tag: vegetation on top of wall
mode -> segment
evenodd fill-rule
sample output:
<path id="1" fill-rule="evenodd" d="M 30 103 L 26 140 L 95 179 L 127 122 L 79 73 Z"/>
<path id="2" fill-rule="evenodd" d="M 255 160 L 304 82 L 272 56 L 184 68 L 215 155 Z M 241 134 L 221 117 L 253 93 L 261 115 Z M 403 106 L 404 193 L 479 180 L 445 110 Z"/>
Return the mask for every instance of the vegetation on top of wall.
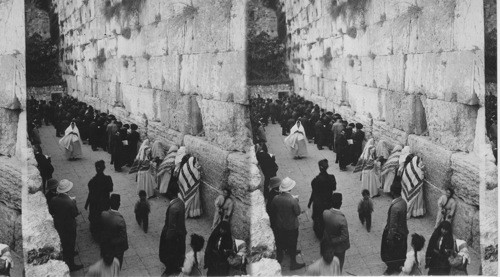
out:
<path id="1" fill-rule="evenodd" d="M 141 10 L 145 0 L 123 0 L 114 4 L 112 4 L 110 0 L 106 0 L 103 9 L 103 13 L 105 17 L 108 22 L 112 17 L 120 18 L 122 14 L 125 18 L 127 18 L 134 14 L 138 14 Z"/>
<path id="2" fill-rule="evenodd" d="M 247 36 L 247 63 L 248 67 L 247 74 L 248 81 L 263 80 L 288 80 L 288 68 L 286 62 L 286 47 L 284 43 L 280 41 L 279 37 L 271 38 L 267 33 L 263 32 L 256 34 L 254 32 L 250 32 Z"/>
<path id="3" fill-rule="evenodd" d="M 345 2 L 340 2 L 340 0 L 331 0 L 329 8 L 329 12 L 333 19 L 336 19 L 341 16 L 349 22 L 357 15 L 361 13 L 363 15 L 366 11 L 366 7 L 370 0 L 349 0 Z"/>
<path id="4" fill-rule="evenodd" d="M 144 52 L 142 56 L 142 57 L 148 61 L 150 60 L 151 56 L 149 53 L 145 52 Z"/>
<path id="5" fill-rule="evenodd" d="M 346 32 L 347 35 L 352 38 L 356 38 L 357 34 L 357 29 L 354 27 L 349 27 Z"/>
<path id="6" fill-rule="evenodd" d="M 63 84 L 61 69 L 59 65 L 58 48 L 51 40 L 43 40 L 41 36 L 36 34 L 26 39 L 26 78 L 27 86 L 39 86 L 59 84 Z M 63 51 L 61 51 L 61 56 L 63 55 Z"/>
<path id="7" fill-rule="evenodd" d="M 179 28 L 189 20 L 193 20 L 198 13 L 199 8 L 193 5 L 192 0 L 191 3 L 188 4 L 184 3 L 180 3 L 184 5 L 184 6 L 181 11 L 181 12 L 177 14 L 172 17 L 172 22 L 174 27 Z"/>

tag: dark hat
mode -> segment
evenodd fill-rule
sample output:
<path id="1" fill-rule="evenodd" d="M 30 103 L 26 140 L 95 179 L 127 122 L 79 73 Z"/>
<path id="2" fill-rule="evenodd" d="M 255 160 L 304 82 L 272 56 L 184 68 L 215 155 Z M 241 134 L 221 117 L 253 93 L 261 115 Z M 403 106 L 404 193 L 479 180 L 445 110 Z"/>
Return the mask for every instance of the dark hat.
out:
<path id="1" fill-rule="evenodd" d="M 320 167 L 327 168 L 329 167 L 328 162 L 328 160 L 327 159 L 323 159 L 319 161 L 318 164 Z"/>
<path id="2" fill-rule="evenodd" d="M 356 125 L 356 129 L 362 129 L 363 127 L 364 126 L 360 123 L 356 123 L 355 127 Z"/>
<path id="3" fill-rule="evenodd" d="M 119 203 L 121 199 L 120 195 L 118 194 L 111 194 L 110 197 L 110 202 L 115 202 L 115 201 Z"/>
<path id="4" fill-rule="evenodd" d="M 355 127 L 355 124 L 354 123 L 350 123 L 347 125 L 353 128 Z"/>
<path id="5" fill-rule="evenodd" d="M 278 177 L 273 177 L 270 179 L 269 188 L 271 190 L 275 188 L 280 186 L 282 182 L 282 180 Z"/>
<path id="6" fill-rule="evenodd" d="M 59 184 L 59 180 L 58 182 L 57 180 L 52 178 L 47 181 L 47 190 L 53 190 L 57 188 Z"/>
<path id="7" fill-rule="evenodd" d="M 339 193 L 335 192 L 334 194 L 333 192 L 332 199 L 333 203 L 337 203 L 342 202 L 342 200 L 343 198 L 341 193 Z"/>

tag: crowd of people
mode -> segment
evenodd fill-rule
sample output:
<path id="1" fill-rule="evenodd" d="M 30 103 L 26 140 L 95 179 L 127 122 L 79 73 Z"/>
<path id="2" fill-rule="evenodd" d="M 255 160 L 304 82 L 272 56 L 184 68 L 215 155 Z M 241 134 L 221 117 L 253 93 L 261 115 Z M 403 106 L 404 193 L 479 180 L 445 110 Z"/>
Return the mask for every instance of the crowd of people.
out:
<path id="1" fill-rule="evenodd" d="M 371 215 L 374 209 L 372 198 L 379 196 L 380 190 L 393 196 L 381 241 L 380 259 L 388 266 L 384 275 L 425 275 L 425 268 L 428 275 L 466 275 L 470 259 L 466 242 L 453 237 L 452 224 L 456 206 L 453 187 L 447 187 L 444 194 L 438 201 L 439 212 L 436 221 L 435 229 L 424 252 L 426 239 L 419 234 L 414 233 L 411 237 L 411 248 L 408 252 L 408 234 L 407 220 L 411 217 L 420 217 L 426 214 L 426 210 L 423 194 L 423 183 L 425 167 L 421 158 L 411 153 L 409 146 L 395 145 L 380 139 L 376 144 L 373 138 L 367 140 L 361 123 L 348 123 L 340 114 L 323 110 L 313 103 L 295 95 L 274 100 L 261 98 L 260 95 L 251 102 L 253 135 L 258 163 L 264 176 L 264 196 L 266 200 L 266 208 L 276 240 L 278 262 L 282 263 L 284 252 L 290 256 L 290 270 L 298 270 L 306 265 L 296 261 L 298 232 L 300 228 L 298 218 L 302 211 L 298 203 L 298 196 L 290 193 L 297 183 L 289 177 L 283 179 L 276 177 L 279 169 L 275 156 L 268 151 L 265 127 L 270 124 L 280 123 L 283 136 L 287 136 L 284 141 L 295 160 L 307 156 L 307 142 L 314 142 L 320 151 L 325 146 L 336 153 L 336 161 L 339 165 L 339 170 L 346 171 L 348 165 L 354 166 L 353 173 L 360 173 L 361 182 L 359 191 L 361 198 L 357 207 L 360 223 L 365 225 L 369 233 L 372 226 Z M 327 172 L 329 164 L 327 159 L 318 162 L 319 174 L 311 181 L 311 195 L 307 207 L 312 208 L 313 230 L 320 243 L 321 259 L 308 266 L 305 275 L 342 275 L 346 252 L 350 247 L 347 219 L 342 211 L 342 194 L 338 192 L 335 176 Z"/>
<path id="2" fill-rule="evenodd" d="M 245 274 L 246 254 L 246 245 L 244 241 L 235 238 L 231 232 L 231 220 L 234 204 L 229 186 L 222 187 L 222 193 L 215 201 L 216 212 L 204 252 L 205 239 L 196 233 L 191 235 L 191 250 L 187 254 L 185 245 L 187 232 L 185 222 L 186 218 L 199 218 L 203 213 L 200 196 L 201 167 L 197 158 L 186 152 L 186 148 L 158 140 L 151 143 L 149 139 L 142 141 L 136 124 L 123 124 L 113 115 L 101 112 L 69 96 L 47 102 L 33 99 L 28 100 L 28 133 L 43 180 L 43 190 L 46 196 L 50 214 L 54 217 L 54 226 L 60 236 L 63 259 L 72 271 L 80 270 L 84 266 L 75 263 L 74 258 L 78 253 L 75 249 L 77 233 L 77 223 L 76 218 L 80 213 L 74 197 L 69 196 L 74 184 L 68 179 L 58 180 L 51 178 L 54 170 L 49 156 L 43 153 L 39 129 L 43 123 L 55 126 L 57 137 L 62 137 L 58 143 L 65 152 L 65 157 L 70 161 L 85 157 L 83 145 L 88 143 L 93 151 L 108 151 L 115 172 L 122 172 L 125 167 L 129 167 L 128 174 L 136 174 L 138 201 L 134 207 L 135 219 L 147 234 L 151 207 L 148 199 L 152 197 L 165 197 L 169 200 L 159 244 L 159 259 L 165 266 L 165 275 L 176 275 L 197 276 L 201 275 L 216 276 L 238 275 Z M 112 177 L 105 174 L 106 161 L 100 160 L 95 162 L 96 175 L 88 181 L 88 196 L 83 209 L 89 211 L 89 226 L 92 237 L 100 246 L 101 259 L 89 268 L 87 276 L 119 276 L 125 254 L 129 247 L 126 222 L 120 211 L 121 196 L 115 193 Z"/>

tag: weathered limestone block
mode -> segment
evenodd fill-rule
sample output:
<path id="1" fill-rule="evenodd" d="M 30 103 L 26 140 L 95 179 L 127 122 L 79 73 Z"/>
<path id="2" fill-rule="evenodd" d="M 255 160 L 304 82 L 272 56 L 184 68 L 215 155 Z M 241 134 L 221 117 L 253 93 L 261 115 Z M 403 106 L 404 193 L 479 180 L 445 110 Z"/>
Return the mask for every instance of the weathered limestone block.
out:
<path id="1" fill-rule="evenodd" d="M 28 190 L 31 193 L 35 193 L 38 191 L 42 191 L 42 178 L 40 174 L 40 173 L 36 167 L 32 165 L 28 165 L 27 168 L 26 172 L 23 172 L 23 176 L 22 176 L 24 184 L 24 185 Z M 33 154 L 35 153 L 31 153 L 29 154 Z"/>
<path id="2" fill-rule="evenodd" d="M 377 55 L 373 61 L 373 71 L 374 81 L 369 85 L 398 92 L 402 92 L 404 88 L 405 76 L 405 55 L 400 54 L 396 55 L 382 56 L 377 54 Z"/>
<path id="3" fill-rule="evenodd" d="M 0 108 L 0 154 L 7 155 L 15 155 L 15 149 L 17 134 L 17 123 L 19 120 L 19 114 L 20 110 L 13 110 L 2 108 Z"/>
<path id="4" fill-rule="evenodd" d="M 420 1 L 419 6 L 423 8 L 421 13 L 418 17 L 416 24 L 413 25 L 418 33 L 417 39 L 410 41 L 410 51 L 415 53 L 432 52 L 441 50 L 448 51 L 452 50 L 453 44 L 453 27 L 454 11 L 455 13 L 453 2 L 447 1 Z"/>
<path id="5" fill-rule="evenodd" d="M 408 55 L 408 59 L 406 63 L 405 86 L 405 90 L 412 93 L 423 93 L 430 99 L 437 99 L 452 102 L 456 102 L 471 105 L 476 105 L 483 102 L 485 90 L 484 83 L 484 51 L 459 51 L 457 52 L 429 53 Z"/>
<path id="6" fill-rule="evenodd" d="M 225 150 L 242 150 L 252 145 L 251 136 L 251 131 L 248 107 L 232 103 L 228 103 L 203 99 L 197 103 L 200 105 L 203 123 L 203 127 L 207 140 L 212 142 Z"/>
<path id="7" fill-rule="evenodd" d="M 127 85 L 122 85 L 123 103 L 125 107 L 128 111 L 133 114 L 140 115 L 144 114 L 148 119 L 152 119 L 156 117 L 155 110 L 151 108 L 154 106 L 154 90 L 149 88 L 140 88 Z"/>
<path id="8" fill-rule="evenodd" d="M 381 104 L 379 109 L 378 103 L 383 103 L 381 94 L 379 94 L 379 89 L 355 85 L 347 84 L 346 88 L 349 96 L 349 103 L 352 109 L 356 111 L 357 114 L 362 114 L 368 117 L 379 120 L 385 116 L 382 113 Z"/>
<path id="9" fill-rule="evenodd" d="M 12 248 L 16 250 L 21 250 L 22 246 L 22 238 L 21 229 L 16 228 L 21 226 L 16 222 L 20 221 L 21 214 L 19 210 L 15 210 L 8 206 L 2 201 L 0 204 L 0 222 L 2 222 L 2 228 L 0 228 L 0 239 L 3 243 L 7 244 Z"/>
<path id="10" fill-rule="evenodd" d="M 420 98 L 416 95 L 387 91 L 386 93 L 385 100 L 386 121 L 391 127 L 397 128 L 411 134 L 421 134 L 426 131 L 427 123 L 425 110 L 422 105 Z"/>
<path id="11" fill-rule="evenodd" d="M 2 26 L 2 34 L 3 38 L 0 41 L 0 55 L 10 54 L 17 53 L 22 53 L 24 56 L 25 50 L 25 21 L 24 2 L 10 0 L 6 1 L 2 1 L 0 4 L 0 26 Z"/>
<path id="12" fill-rule="evenodd" d="M 498 192 L 496 188 L 492 190 L 483 190 L 480 199 L 481 203 L 481 207 L 480 216 L 479 220 L 481 224 L 480 226 L 481 236 L 481 253 L 482 257 L 484 257 L 485 248 L 492 245 L 494 246 L 498 244 L 498 212 L 497 208 L 498 198 Z M 498 271 L 498 261 L 487 260 L 483 258 L 482 260 L 482 271 L 483 275 L 497 276 Z"/>
<path id="13" fill-rule="evenodd" d="M 227 53 L 209 54 L 202 54 L 184 55 L 182 61 L 180 81 L 180 90 L 185 94 L 199 94 L 205 99 L 246 104 L 248 100 L 248 96 L 246 93 L 246 73 L 244 65 L 245 63 L 245 52 L 225 52 Z"/>
<path id="14" fill-rule="evenodd" d="M 392 50 L 392 41 L 391 37 L 392 27 L 390 24 L 384 24 L 382 25 L 378 24 L 369 26 L 366 30 L 368 38 L 368 44 L 370 47 L 370 51 L 375 54 L 379 56 L 380 55 L 390 55 Z"/>
<path id="15" fill-rule="evenodd" d="M 422 158 L 423 163 L 425 167 L 424 172 L 425 179 L 435 186 L 441 189 L 450 184 L 452 171 L 451 168 L 451 162 L 452 152 L 443 147 L 436 145 L 426 137 L 412 135 L 408 135 L 408 145 L 410 146 L 411 152 Z"/>
<path id="16" fill-rule="evenodd" d="M 148 136 L 151 137 L 158 138 L 168 142 L 168 143 L 172 145 L 174 144 L 178 146 L 182 145 L 184 136 L 181 132 L 176 131 L 165 126 L 162 122 L 158 122 L 148 121 L 147 132 Z"/>
<path id="17" fill-rule="evenodd" d="M 160 91 L 160 102 L 159 109 L 160 107 L 159 115 L 161 122 L 167 127 L 173 129 L 182 133 L 188 133 L 187 130 L 190 114 L 189 116 L 190 107 L 189 109 L 190 99 L 189 101 L 190 95 L 182 95 L 178 92 L 174 92 Z"/>
<path id="18" fill-rule="evenodd" d="M 480 177 L 479 166 L 481 163 L 480 159 L 474 154 L 468 154 L 461 152 L 451 155 L 451 169 L 453 172 L 451 178 L 451 182 L 455 189 L 456 195 L 462 199 L 466 203 L 470 205 L 479 206 L 479 191 Z"/>
<path id="19" fill-rule="evenodd" d="M 373 120 L 373 136 L 377 139 L 382 139 L 387 141 L 394 145 L 398 144 L 401 145 L 407 145 L 408 135 L 407 133 L 398 129 L 391 127 L 385 122 L 380 121 L 376 120 Z"/>
<path id="20" fill-rule="evenodd" d="M 26 276 L 41 277 L 70 277 L 69 267 L 63 261 L 55 260 L 49 260 L 48 262 L 42 265 L 33 266 L 29 265 L 25 266 Z"/>
<path id="21" fill-rule="evenodd" d="M 203 180 L 200 187 L 200 193 L 201 197 L 202 207 L 204 214 L 205 215 L 213 219 L 214 215 L 217 211 L 215 209 L 215 201 L 216 199 L 222 192 L 208 184 L 206 184 Z M 235 218 L 233 212 L 233 217 L 231 218 Z M 231 223 L 232 227 L 235 225 Z"/>
<path id="22" fill-rule="evenodd" d="M 234 195 L 238 195 L 241 197 L 245 197 L 249 193 L 257 190 L 259 186 L 261 181 L 260 172 L 258 167 L 254 149 L 252 147 L 248 147 L 246 152 L 235 152 L 228 155 L 228 164 L 229 174 L 228 181 L 229 185 L 233 188 Z"/>
<path id="23" fill-rule="evenodd" d="M 3 176 L 0 179 L 0 202 L 3 202 L 7 207 L 11 209 L 21 211 L 21 200 L 22 174 L 21 170 L 23 169 L 24 165 L 18 159 L 14 158 L 9 158 L 5 156 L 0 156 L 0 176 Z"/>
<path id="24" fill-rule="evenodd" d="M 478 107 L 465 105 L 457 103 L 453 103 L 436 100 L 427 99 L 422 101 L 425 109 L 427 125 L 429 131 L 429 135 L 432 140 L 452 151 L 471 151 L 473 147 Z"/>
<path id="25" fill-rule="evenodd" d="M 253 251 L 257 249 L 266 249 L 262 251 L 263 257 L 271 257 L 275 249 L 275 238 L 270 225 L 269 217 L 266 211 L 265 206 L 265 202 L 261 191 L 258 190 L 251 193 L 251 199 L 252 205 L 250 209 L 251 224 L 250 233 L 251 242 L 249 251 Z"/>
<path id="26" fill-rule="evenodd" d="M 453 25 L 453 36 L 454 48 L 461 50 L 484 49 L 484 20 L 483 1 L 481 0 L 476 1 L 458 0 L 456 3 Z"/>
<path id="27" fill-rule="evenodd" d="M 452 228 L 453 228 L 454 237 L 467 241 L 467 244 L 474 249 L 480 249 L 480 237 L 481 237 L 479 229 L 479 209 L 473 206 L 467 204 L 460 199 L 456 199 L 457 201 L 457 206 Z"/>
<path id="28" fill-rule="evenodd" d="M 176 55 L 172 54 L 167 56 L 162 59 L 163 62 L 161 66 L 163 79 L 161 80 L 162 84 L 162 89 L 167 91 L 180 92 L 180 81 L 179 77 L 180 73 L 180 63 L 182 59 L 182 55 Z"/>
<path id="29" fill-rule="evenodd" d="M 45 247 L 53 247 L 57 253 L 61 251 L 60 240 L 59 236 L 56 230 L 55 230 L 52 216 L 49 214 L 45 196 L 40 192 L 33 194 L 28 193 L 26 190 L 23 190 L 23 222 L 22 220 L 23 228 L 23 250 L 26 258 L 29 251 L 33 249 L 37 249 Z"/>
<path id="30" fill-rule="evenodd" d="M 275 259 L 263 258 L 257 262 L 249 264 L 247 268 L 247 272 L 252 276 L 281 276 L 281 265 Z"/>
<path id="31" fill-rule="evenodd" d="M 8 55 L 0 56 L 0 64 L 2 65 L 0 69 L 0 93 L 2 96 L 0 99 L 0 107 L 13 110 L 22 108 L 25 109 L 26 95 L 26 89 L 25 71 L 25 66 L 24 55 L 17 54 L 19 55 Z"/>
<path id="32" fill-rule="evenodd" d="M 438 204 L 437 204 L 439 199 L 444 193 L 444 191 L 431 184 L 426 180 L 424 179 L 424 197 L 426 209 L 427 214 L 432 218 L 432 223 L 433 221 L 435 225 L 435 221 L 437 217 L 437 213 L 441 211 L 438 210 Z"/>
<path id="33" fill-rule="evenodd" d="M 27 132 L 27 122 L 26 111 L 22 111 L 19 116 L 19 120 L 17 124 L 17 136 L 16 140 L 15 157 L 19 160 L 27 160 L 31 159 L 34 160 L 34 157 L 30 158 L 28 158 L 28 151 L 33 151 L 33 149 L 26 149 L 27 137 L 28 137 Z"/>
<path id="34" fill-rule="evenodd" d="M 219 189 L 228 182 L 228 176 L 229 172 L 228 167 L 228 160 L 229 152 L 217 147 L 215 147 L 200 137 L 195 137 L 187 134 L 184 138 L 183 145 L 186 146 L 187 153 L 194 155 L 199 161 L 201 166 L 202 178 L 204 182 L 209 184 L 213 187 Z"/>

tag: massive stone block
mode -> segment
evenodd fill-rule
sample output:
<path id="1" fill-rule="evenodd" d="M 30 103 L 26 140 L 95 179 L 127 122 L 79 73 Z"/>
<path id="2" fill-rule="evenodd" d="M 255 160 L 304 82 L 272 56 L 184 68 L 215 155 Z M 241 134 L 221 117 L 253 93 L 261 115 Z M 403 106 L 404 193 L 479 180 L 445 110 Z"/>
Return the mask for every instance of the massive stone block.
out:
<path id="1" fill-rule="evenodd" d="M 274 252 L 275 248 L 275 238 L 273 233 L 270 227 L 269 217 L 266 211 L 264 199 L 261 191 L 258 190 L 251 193 L 251 201 L 252 205 L 250 209 L 250 224 L 251 222 L 250 235 L 251 239 L 250 250 L 251 251 L 257 248 L 261 248 L 266 249 L 263 256 L 271 257 Z"/>
<path id="2" fill-rule="evenodd" d="M 54 247 L 56 254 L 62 250 L 60 244 L 60 239 L 58 234 L 54 227 L 53 219 L 48 210 L 45 196 L 40 192 L 33 194 L 27 192 L 23 194 L 23 222 L 22 220 L 23 228 L 23 250 L 26 258 L 28 252 L 33 249 L 37 249 L 45 247 Z"/>
<path id="3" fill-rule="evenodd" d="M 167 127 L 183 133 L 183 132 L 187 133 L 187 128 L 189 117 L 189 95 L 184 95 L 184 96 L 177 92 L 160 91 L 160 106 L 159 104 L 160 112 L 160 121 Z"/>
<path id="4" fill-rule="evenodd" d="M 451 168 L 453 171 L 451 178 L 451 183 L 455 189 L 456 195 L 469 205 L 473 205 L 479 207 L 480 200 L 479 199 L 479 190 L 480 178 L 479 165 L 482 163 L 477 155 L 460 152 L 452 155 L 451 158 Z"/>
<path id="5" fill-rule="evenodd" d="M 456 1 L 455 16 L 453 23 L 453 36 L 454 48 L 461 50 L 484 49 L 484 22 L 483 1 L 481 0 L 475 1 L 459 0 Z"/>
<path id="6" fill-rule="evenodd" d="M 408 135 L 407 133 L 398 129 L 391 127 L 385 122 L 374 120 L 373 123 L 373 136 L 377 139 L 382 139 L 387 141 L 394 145 L 398 144 L 403 145 L 407 145 Z"/>
<path id="7" fill-rule="evenodd" d="M 378 55 L 373 59 L 373 71 L 374 77 L 373 82 L 368 85 L 372 86 L 390 90 L 397 92 L 402 92 L 404 88 L 405 80 L 405 63 L 406 55 L 399 54 L 397 55 L 382 56 Z"/>
<path id="8" fill-rule="evenodd" d="M 144 114 L 148 119 L 152 119 L 156 117 L 156 111 L 152 108 L 154 105 L 154 90 L 149 88 L 140 88 L 127 85 L 122 86 L 123 99 L 123 103 L 125 106 L 125 108 L 133 114 L 138 115 Z"/>
<path id="9" fill-rule="evenodd" d="M 470 106 L 457 103 L 453 103 L 436 100 L 427 99 L 422 101 L 426 112 L 427 125 L 429 132 L 429 137 L 434 141 L 450 150 L 457 151 L 471 151 L 473 147 L 477 113 L 477 106 Z"/>
<path id="10" fill-rule="evenodd" d="M 238 150 L 240 151 L 252 145 L 251 138 L 251 129 L 249 125 L 249 111 L 247 106 L 203 99 L 197 103 L 200 105 L 203 123 L 203 127 L 207 140 L 226 150 Z"/>
<path id="11" fill-rule="evenodd" d="M 399 93 L 387 91 L 385 98 L 385 106 L 386 116 L 385 116 L 387 124 L 393 127 L 404 131 L 409 134 L 421 134 L 426 131 L 427 120 L 426 119 L 426 112 L 422 105 L 421 101 L 416 95 Z"/>
<path id="12" fill-rule="evenodd" d="M 483 102 L 485 88 L 484 87 L 484 55 L 483 51 L 460 51 L 458 52 L 452 52 L 415 54 L 409 55 L 406 64 L 407 68 L 405 76 L 405 90 L 412 93 L 423 93 L 430 99 L 437 99 L 450 102 L 456 102 L 471 105 L 476 105 Z"/>
<path id="13" fill-rule="evenodd" d="M 26 276 L 41 277 L 53 276 L 70 277 L 69 269 L 67 265 L 63 261 L 55 260 L 49 260 L 46 264 L 35 266 L 29 265 L 25 267 Z"/>
<path id="14" fill-rule="evenodd" d="M 228 181 L 230 185 L 233 189 L 237 189 L 233 193 L 243 198 L 251 192 L 257 190 L 259 186 L 261 181 L 259 168 L 258 167 L 254 149 L 251 146 L 246 153 L 238 152 L 233 153 L 229 154 L 228 159 L 228 168 L 230 172 L 229 174 Z"/>
<path id="15" fill-rule="evenodd" d="M 2 66 L 0 69 L 0 93 L 2 96 L 0 99 L 0 107 L 3 108 L 14 110 L 22 108 L 24 109 L 26 104 L 25 75 L 24 73 L 25 69 L 24 55 L 18 54 L 16 55 L 8 55 L 0 56 L 0 63 Z"/>
<path id="16" fill-rule="evenodd" d="M 428 139 L 429 138 L 413 135 L 408 135 L 408 145 L 410 146 L 411 152 L 422 158 L 425 168 L 425 178 L 436 187 L 443 189 L 450 184 L 452 171 L 451 170 L 451 162 L 452 152 L 443 147 L 438 146 Z"/>
<path id="17" fill-rule="evenodd" d="M 183 143 L 186 146 L 187 152 L 195 156 L 200 162 L 203 181 L 215 188 L 220 189 L 222 185 L 226 184 L 228 180 L 228 158 L 229 152 L 217 147 L 215 147 L 200 137 L 196 137 L 189 135 L 185 135 Z"/>
<path id="18" fill-rule="evenodd" d="M 245 52 L 226 52 L 228 53 L 186 55 L 182 58 L 180 77 L 180 90 L 185 94 L 199 94 L 205 99 L 246 104 L 248 100 L 246 92 L 246 74 L 244 66 L 235 67 L 234 64 L 245 64 Z"/>
<path id="19" fill-rule="evenodd" d="M 171 145 L 175 144 L 176 145 L 182 145 L 183 143 L 184 134 L 182 134 L 182 133 L 169 128 L 162 123 L 161 122 L 157 122 L 149 121 L 147 127 L 147 133 L 148 137 L 156 138 L 159 139 L 163 140 L 167 142 Z"/>
<path id="20" fill-rule="evenodd" d="M 413 19 L 411 23 L 416 20 L 416 23 L 412 27 L 416 29 L 418 34 L 417 39 L 410 41 L 410 51 L 418 53 L 427 52 L 431 52 L 440 50 L 448 51 L 452 49 L 453 43 L 452 39 L 453 29 L 454 10 L 455 8 L 452 1 L 433 1 L 421 0 L 417 5 L 422 8 L 421 12 L 415 19 L 415 15 L 409 15 L 408 17 Z"/>
<path id="21" fill-rule="evenodd" d="M 4 203 L 4 205 L 10 209 L 20 211 L 21 209 L 21 202 L 22 174 L 21 170 L 24 168 L 24 164 L 15 158 L 9 158 L 4 156 L 0 156 L 0 176 L 3 176 L 0 179 L 0 202 Z"/>
<path id="22" fill-rule="evenodd" d="M 0 239 L 4 244 L 8 244 L 12 249 L 17 251 L 22 249 L 22 238 L 21 229 L 16 228 L 21 226 L 20 224 L 16 224 L 20 219 L 20 211 L 13 210 L 13 209 L 6 205 L 2 202 L 0 202 L 0 220 L 2 223 L 2 228 L 0 228 Z"/>
<path id="23" fill-rule="evenodd" d="M 0 154 L 7 155 L 11 155 L 15 154 L 15 149 L 17 134 L 17 128 L 16 124 L 19 120 L 19 114 L 20 110 L 13 110 L 2 108 L 0 108 Z"/>
<path id="24" fill-rule="evenodd" d="M 349 103 L 352 109 L 365 116 L 380 120 L 380 119 L 384 118 L 383 110 L 380 108 L 379 110 L 379 103 L 383 103 L 383 97 L 378 88 L 373 88 L 348 84 L 346 87 L 349 97 Z"/>
<path id="25" fill-rule="evenodd" d="M 473 206 L 467 204 L 460 199 L 457 199 L 457 207 L 452 226 L 453 228 L 454 237 L 459 238 L 466 241 L 468 245 L 472 246 L 473 249 L 479 249 L 480 241 L 481 236 L 479 231 L 479 209 Z"/>

